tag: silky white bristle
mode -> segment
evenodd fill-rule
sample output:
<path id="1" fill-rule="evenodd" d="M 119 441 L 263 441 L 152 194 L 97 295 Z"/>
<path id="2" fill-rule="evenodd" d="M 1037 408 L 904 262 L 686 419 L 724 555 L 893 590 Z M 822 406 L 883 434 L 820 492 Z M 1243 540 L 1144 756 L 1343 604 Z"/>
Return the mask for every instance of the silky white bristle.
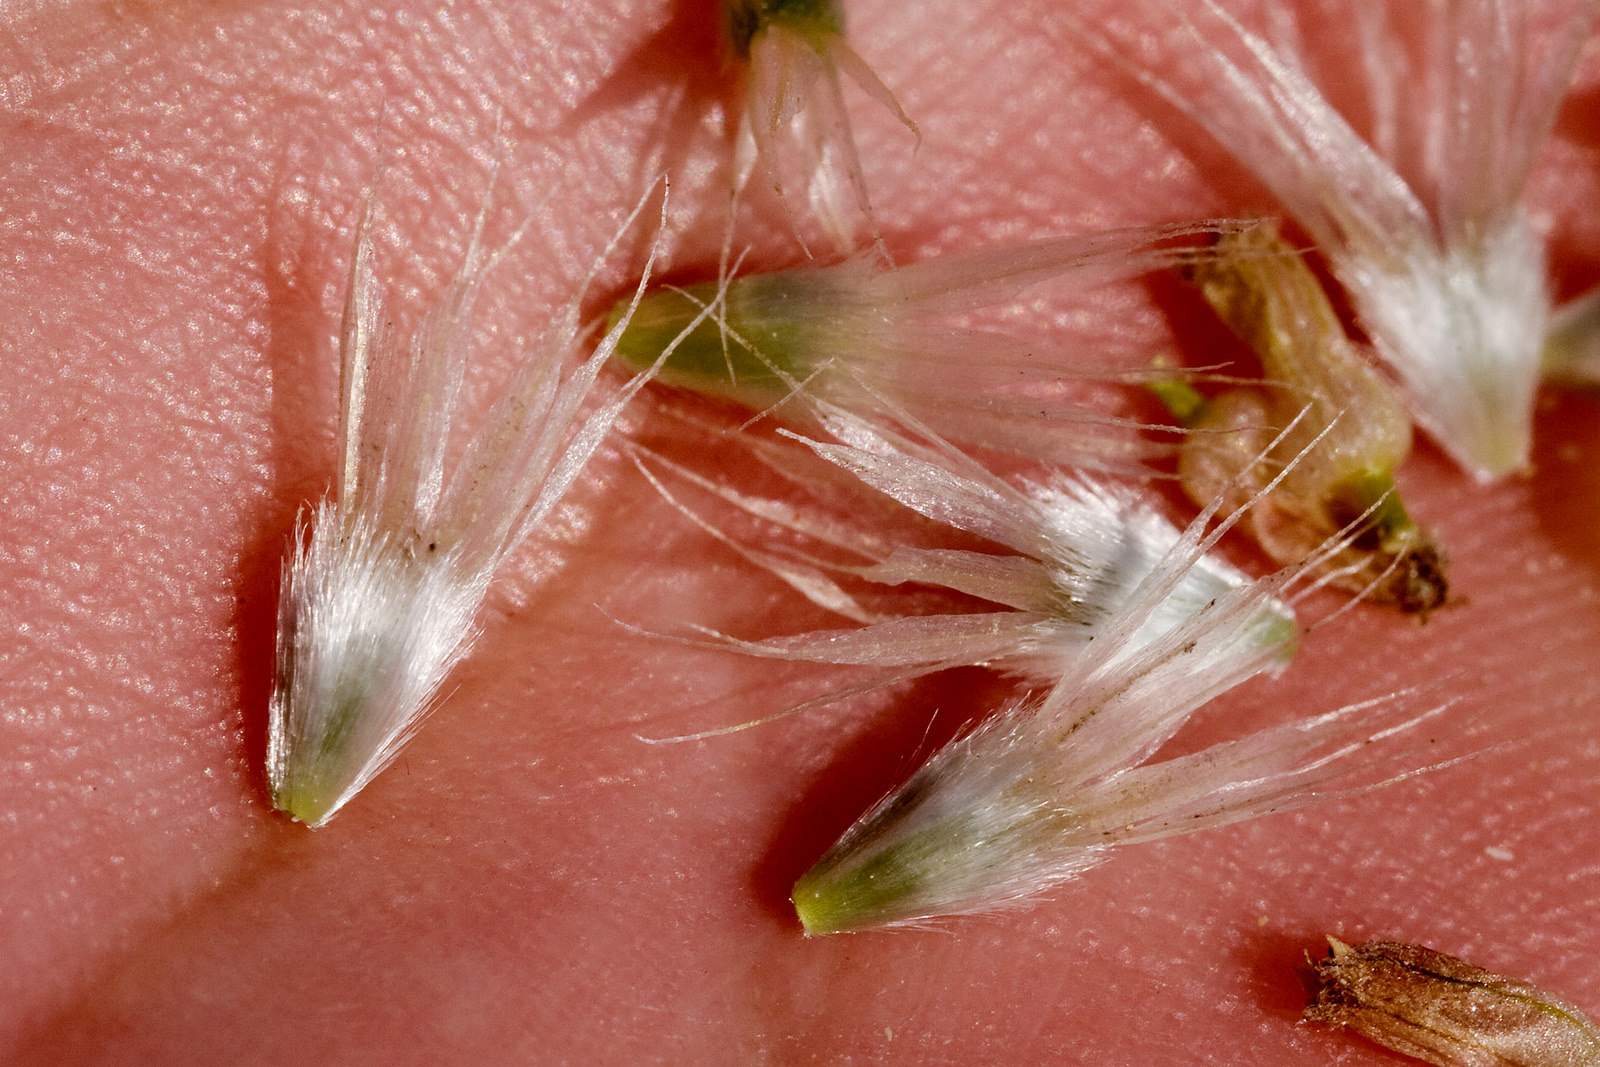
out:
<path id="1" fill-rule="evenodd" d="M 1189 561 L 1124 645 L 1134 652 L 1232 591 L 1252 585 L 1245 575 L 1209 551 L 1205 516 L 1181 531 L 1128 488 L 1078 475 L 1013 485 L 932 434 L 898 431 L 818 401 L 824 422 L 837 441 L 799 440 L 824 459 L 922 516 L 995 543 L 989 551 L 918 546 L 820 517 L 725 487 L 676 466 L 677 473 L 750 515 L 774 520 L 863 561 L 850 564 L 749 546 L 706 527 L 820 606 L 840 611 L 861 625 L 753 640 L 712 635 L 730 648 L 761 657 L 879 668 L 896 680 L 962 665 L 988 665 L 1038 686 L 1053 686 L 1091 646 L 1100 643 L 1155 572 L 1177 552 Z M 916 615 L 867 610 L 835 582 L 848 575 L 885 589 L 908 584 L 951 591 L 990 602 L 994 609 Z M 1254 670 L 1281 666 L 1292 655 L 1298 631 L 1289 607 L 1266 595 L 1260 599 L 1250 638 L 1262 653 Z"/>

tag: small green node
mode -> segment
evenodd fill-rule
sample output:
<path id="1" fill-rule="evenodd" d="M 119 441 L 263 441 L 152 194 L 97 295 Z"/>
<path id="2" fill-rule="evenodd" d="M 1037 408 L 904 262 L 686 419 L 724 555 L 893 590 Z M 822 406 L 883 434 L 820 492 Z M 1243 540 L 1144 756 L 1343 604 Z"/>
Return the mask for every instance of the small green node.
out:
<path id="1" fill-rule="evenodd" d="M 308 826 L 317 826 L 329 816 L 328 804 L 315 791 L 302 785 L 291 785 L 280 791 L 274 791 L 272 798 L 273 808 Z"/>
<path id="2" fill-rule="evenodd" d="M 816 45 L 830 38 L 842 37 L 845 29 L 843 7 L 840 0 L 724 0 L 724 26 L 732 51 L 740 60 L 748 60 L 754 38 L 771 26 L 779 25 L 799 34 Z"/>
<path id="3" fill-rule="evenodd" d="M 1178 376 L 1150 381 L 1145 388 L 1168 409 L 1170 414 L 1184 426 L 1194 426 L 1208 404 L 1206 398 L 1188 382 Z M 1155 366 L 1162 369 L 1170 368 L 1174 365 L 1162 356 L 1153 361 Z"/>
<path id="4" fill-rule="evenodd" d="M 1395 484 L 1392 469 L 1377 470 L 1368 468 L 1355 473 L 1341 487 L 1339 497 L 1351 519 L 1370 510 L 1368 524 L 1380 546 L 1390 551 L 1398 550 L 1415 535 L 1417 528 L 1405 507 Z"/>

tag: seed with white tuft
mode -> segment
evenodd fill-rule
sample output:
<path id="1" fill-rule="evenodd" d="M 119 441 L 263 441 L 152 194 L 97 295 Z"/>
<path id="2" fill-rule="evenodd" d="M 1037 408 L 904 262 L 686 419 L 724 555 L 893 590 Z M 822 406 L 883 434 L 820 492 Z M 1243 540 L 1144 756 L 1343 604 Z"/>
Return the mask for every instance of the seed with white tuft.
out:
<path id="1" fill-rule="evenodd" d="M 1188 538 L 1152 571 L 1072 668 L 1042 699 L 1017 704 L 940 751 L 859 821 L 797 882 L 791 898 L 808 935 L 921 924 L 938 917 L 1004 908 L 1070 880 L 1103 860 L 1111 848 L 1203 830 L 1311 803 L 1323 794 L 1372 785 L 1372 762 L 1389 748 L 1376 743 L 1412 731 L 1435 713 L 1408 714 L 1402 701 L 1385 698 L 1247 734 L 1171 759 L 1152 759 L 1203 704 L 1269 667 L 1281 650 L 1262 628 L 1262 613 L 1295 571 L 1226 591 L 1194 614 L 1151 634 L 1149 625 L 1193 566 L 1202 545 Z"/>
<path id="2" fill-rule="evenodd" d="M 481 211 L 461 267 L 408 346 L 385 330 L 386 314 L 373 270 L 369 199 L 357 233 L 341 342 L 341 452 L 334 492 L 298 530 L 281 592 L 276 672 L 270 705 L 267 774 L 274 807 L 313 827 L 324 823 L 393 760 L 436 700 L 443 680 L 469 650 L 482 600 L 499 565 L 551 514 L 653 368 L 649 367 L 585 415 L 584 408 L 626 322 L 626 314 L 587 358 L 578 355 L 588 333 L 578 315 L 582 292 L 559 315 L 536 351 L 527 354 L 454 464 L 446 459 L 469 347 L 472 309 L 484 277 L 502 255 L 484 252 Z"/>
<path id="3" fill-rule="evenodd" d="M 699 315 L 705 318 L 661 367 L 660 381 L 760 410 L 775 409 L 786 421 L 815 425 L 810 398 L 822 399 L 861 415 L 891 415 L 901 409 L 945 438 L 1059 463 L 1125 470 L 1160 450 L 1141 437 L 1142 426 L 1084 406 L 1081 387 L 1102 388 L 1107 374 L 1088 367 L 1082 356 L 1002 329 L 980 329 L 963 320 L 974 312 L 1001 307 L 1039 289 L 1062 295 L 1202 257 L 1215 237 L 1247 229 L 1254 224 L 1229 219 L 987 244 L 897 267 L 872 250 L 826 267 L 808 266 L 680 287 L 667 285 L 646 296 L 618 345 L 617 358 L 633 368 L 648 367 L 660 359 L 662 348 Z M 724 294 L 709 316 L 704 313 L 718 293 Z"/>

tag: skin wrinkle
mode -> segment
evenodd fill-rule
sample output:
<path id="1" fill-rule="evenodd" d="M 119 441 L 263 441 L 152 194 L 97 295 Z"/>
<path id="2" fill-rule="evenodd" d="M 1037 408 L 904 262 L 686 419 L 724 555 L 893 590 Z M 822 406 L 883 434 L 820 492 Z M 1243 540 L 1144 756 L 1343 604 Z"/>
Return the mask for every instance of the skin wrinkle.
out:
<path id="1" fill-rule="evenodd" d="M 406 30 L 430 9 L 394 4 L 80 5 L 4 16 L 26 95 L 3 119 L 8 286 L 0 298 L 0 396 L 6 400 L 3 493 L 33 512 L 0 541 L 0 625 L 26 640 L 0 653 L 0 869 L 0 1046 L 15 1063 L 340 1062 L 994 1062 L 1388 1063 L 1380 1052 L 1299 1027 L 1295 968 L 1325 929 L 1430 941 L 1600 1006 L 1600 984 L 1585 957 L 1599 893 L 1588 792 L 1600 771 L 1590 650 L 1596 647 L 1595 400 L 1561 395 L 1539 419 L 1537 479 L 1485 492 L 1467 485 L 1425 444 L 1403 477 L 1454 553 L 1466 604 L 1419 629 L 1358 611 L 1312 638 L 1307 663 L 1231 702 L 1252 721 L 1470 666 L 1471 702 L 1509 733 L 1546 733 L 1429 780 L 1282 818 L 1132 850 L 1031 909 L 920 933 L 802 942 L 784 897 L 795 875 L 925 751 L 999 694 L 981 674 L 905 687 L 715 742 L 649 747 L 632 739 L 745 720 L 804 698 L 826 674 L 696 651 L 619 631 L 594 604 L 626 619 L 627 584 L 657 561 L 671 572 L 640 598 L 713 602 L 746 634 L 812 622 L 663 505 L 623 463 L 574 498 L 587 517 L 552 584 L 508 583 L 451 695 L 406 756 L 329 828 L 311 835 L 266 813 L 259 755 L 277 568 L 301 503 L 320 494 L 331 467 L 333 348 L 354 212 L 382 152 L 408 151 L 385 169 L 380 261 L 412 317 L 456 261 L 502 106 L 508 148 L 490 230 L 541 210 L 540 225 L 487 292 L 484 311 L 530 331 L 570 286 L 637 188 L 611 165 L 645 134 L 607 116 L 549 145 L 572 103 L 667 17 L 663 5 L 594 4 L 581 15 L 468 0 L 421 39 Z M 1174 219 L 1262 205 L 1244 182 L 1198 175 L 1163 138 L 1172 124 L 1100 69 L 1032 43 L 1009 70 L 1007 43 L 1042 7 L 853 4 L 852 39 L 925 129 L 920 152 L 877 105 L 847 93 L 882 228 L 906 260 L 991 237 Z M 1562 228 L 1558 279 L 1593 276 L 1595 153 L 1557 145 L 1534 192 Z M 697 135 L 685 157 L 703 178 L 674 184 L 675 217 L 696 217 L 682 263 L 714 263 L 721 222 L 715 137 Z M 462 88 L 432 79 L 483 40 L 506 42 Z M 63 477 L 41 484 L 22 443 L 63 448 Z M 781 266 L 794 248 L 768 220 L 756 259 Z M 1045 91 L 1062 71 L 1093 82 L 1079 93 Z M 614 264 L 596 306 L 627 282 Z M 181 407 L 205 433 L 167 423 Z"/>

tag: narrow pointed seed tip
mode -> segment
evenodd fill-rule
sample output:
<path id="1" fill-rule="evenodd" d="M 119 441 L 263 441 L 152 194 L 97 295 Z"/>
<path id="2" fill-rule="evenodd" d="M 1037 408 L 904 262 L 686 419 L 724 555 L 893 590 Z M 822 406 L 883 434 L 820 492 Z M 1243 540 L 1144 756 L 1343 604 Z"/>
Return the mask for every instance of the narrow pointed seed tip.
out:
<path id="1" fill-rule="evenodd" d="M 862 865 L 842 870 L 827 857 L 807 871 L 796 883 L 791 898 L 806 936 L 810 937 L 849 932 L 880 925 L 894 921 L 893 911 L 919 880 L 919 876 L 897 860 L 894 849 L 890 849 Z"/>
<path id="2" fill-rule="evenodd" d="M 836 910 L 825 887 L 816 886 L 809 872 L 796 883 L 791 898 L 805 935 L 809 937 L 838 932 L 839 928 L 834 919 Z"/>
<path id="3" fill-rule="evenodd" d="M 273 808 L 293 821 L 311 828 L 318 828 L 329 815 L 328 805 L 321 798 L 295 790 L 278 791 L 274 790 L 271 797 Z"/>

